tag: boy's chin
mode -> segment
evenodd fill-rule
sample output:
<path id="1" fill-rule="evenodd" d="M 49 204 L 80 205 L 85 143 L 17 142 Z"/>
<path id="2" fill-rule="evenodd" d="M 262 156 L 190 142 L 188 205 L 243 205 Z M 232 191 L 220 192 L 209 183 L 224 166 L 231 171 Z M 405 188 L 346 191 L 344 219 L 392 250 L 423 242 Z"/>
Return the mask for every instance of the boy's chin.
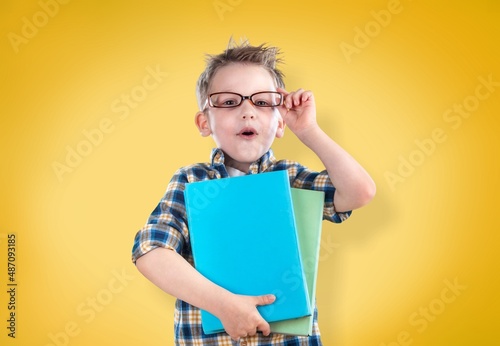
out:
<path id="1" fill-rule="evenodd" d="M 240 152 L 236 152 L 229 150 L 227 151 L 221 148 L 225 155 L 225 164 L 235 167 L 239 165 L 246 166 L 260 159 L 267 151 L 263 152 L 250 152 L 246 153 Z"/>

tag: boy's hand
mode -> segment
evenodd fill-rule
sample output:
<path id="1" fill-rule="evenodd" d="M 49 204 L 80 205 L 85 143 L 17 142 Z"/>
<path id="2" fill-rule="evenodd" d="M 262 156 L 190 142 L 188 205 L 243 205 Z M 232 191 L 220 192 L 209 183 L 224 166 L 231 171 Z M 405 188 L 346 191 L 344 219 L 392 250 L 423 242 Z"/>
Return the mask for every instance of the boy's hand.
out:
<path id="1" fill-rule="evenodd" d="M 232 295 L 230 299 L 224 302 L 224 306 L 221 307 L 221 314 L 217 317 L 219 317 L 226 331 L 234 340 L 238 340 L 242 337 L 253 336 L 260 330 L 266 337 L 271 332 L 269 324 L 264 320 L 257 310 L 256 306 L 272 304 L 276 299 L 274 295 L 252 296 L 236 295 Z"/>
<path id="2" fill-rule="evenodd" d="M 293 92 L 288 92 L 282 88 L 278 88 L 277 91 L 283 94 L 283 104 L 279 109 L 285 123 L 296 136 L 300 138 L 310 129 L 317 126 L 316 115 L 316 108 L 313 93 L 308 90 L 299 89 Z"/>

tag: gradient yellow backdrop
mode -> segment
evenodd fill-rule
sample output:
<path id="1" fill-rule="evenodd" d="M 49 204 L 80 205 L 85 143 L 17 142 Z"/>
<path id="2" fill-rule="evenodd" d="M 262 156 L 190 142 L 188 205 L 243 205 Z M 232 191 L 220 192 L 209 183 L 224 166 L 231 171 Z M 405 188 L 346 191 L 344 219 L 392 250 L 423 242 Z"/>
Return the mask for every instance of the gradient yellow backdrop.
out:
<path id="1" fill-rule="evenodd" d="M 1 2 L 0 178 L 0 345 L 173 345 L 173 300 L 139 275 L 129 258 L 134 236 L 157 203 L 174 171 L 182 165 L 207 160 L 213 142 L 198 135 L 192 120 L 197 109 L 193 89 L 204 64 L 204 54 L 222 52 L 231 36 L 248 38 L 254 45 L 266 42 L 283 48 L 287 89 L 308 88 L 315 92 L 320 125 L 366 167 L 377 183 L 377 198 L 342 225 L 324 224 L 318 287 L 319 320 L 325 345 L 347 346 L 384 345 L 500 345 L 498 233 L 500 70 L 500 2 L 487 0 L 464 3 L 426 0 L 320 1 L 205 0 L 201 1 L 101 1 L 9 0 Z M 8 337 L 7 236 L 15 232 L 17 240 L 16 280 L 16 339 Z M 289 132 L 273 146 L 277 157 L 297 160 L 315 169 L 322 169 L 319 160 Z"/>

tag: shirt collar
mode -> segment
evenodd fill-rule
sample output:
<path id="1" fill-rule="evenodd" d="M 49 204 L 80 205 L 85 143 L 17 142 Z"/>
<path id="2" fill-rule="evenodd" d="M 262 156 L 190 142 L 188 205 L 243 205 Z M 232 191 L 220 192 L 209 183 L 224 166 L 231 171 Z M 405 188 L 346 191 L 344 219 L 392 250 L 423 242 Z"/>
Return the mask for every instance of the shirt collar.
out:
<path id="1" fill-rule="evenodd" d="M 264 172 L 270 167 L 276 163 L 276 159 L 274 156 L 273 152 L 270 148 L 263 156 L 256 161 L 251 164 L 249 170 L 247 174 L 255 174 L 259 173 Z M 211 164 L 215 169 L 219 166 L 224 166 L 224 155 L 223 151 L 219 148 L 213 148 L 211 154 Z"/>

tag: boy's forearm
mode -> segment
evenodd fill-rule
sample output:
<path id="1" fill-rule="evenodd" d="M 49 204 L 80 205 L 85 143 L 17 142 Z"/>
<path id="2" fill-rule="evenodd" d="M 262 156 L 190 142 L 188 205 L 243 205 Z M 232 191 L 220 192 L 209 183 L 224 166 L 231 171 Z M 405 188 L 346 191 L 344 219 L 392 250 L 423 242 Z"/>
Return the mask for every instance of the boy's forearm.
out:
<path id="1" fill-rule="evenodd" d="M 374 197 L 376 189 L 374 181 L 359 163 L 332 139 L 318 126 L 314 126 L 297 135 L 302 142 L 312 150 L 313 150 L 323 163 L 336 190 L 334 200 L 335 207 L 337 212 L 347 211 L 359 208 L 367 203 Z"/>
<path id="2" fill-rule="evenodd" d="M 162 248 L 158 248 L 147 253 L 136 261 L 137 267 L 142 274 L 165 292 L 196 307 L 210 312 L 219 318 L 223 324 L 225 331 L 235 340 L 243 336 L 253 335 L 260 330 L 265 336 L 270 334 L 270 326 L 261 316 L 255 306 L 259 305 L 265 305 L 273 303 L 276 298 L 272 295 L 252 296 L 236 295 L 213 283 L 204 277 L 181 256 L 175 251 Z"/>
<path id="3" fill-rule="evenodd" d="M 136 261 L 136 265 L 139 271 L 148 279 L 165 292 L 173 296 L 190 304 L 218 315 L 218 311 L 230 293 L 226 290 L 210 281 L 204 277 L 181 256 L 175 251 L 163 248 L 158 248 L 153 250 L 141 257 Z"/>

